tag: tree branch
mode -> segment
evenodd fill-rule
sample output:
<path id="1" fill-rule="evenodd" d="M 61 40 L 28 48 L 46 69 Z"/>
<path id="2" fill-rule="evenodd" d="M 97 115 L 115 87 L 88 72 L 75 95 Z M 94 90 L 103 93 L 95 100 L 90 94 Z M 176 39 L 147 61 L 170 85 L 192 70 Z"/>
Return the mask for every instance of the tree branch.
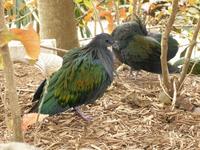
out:
<path id="1" fill-rule="evenodd" d="M 42 45 L 40 45 L 40 47 L 46 49 L 59 52 L 60 50 L 60 52 L 64 52 L 65 53 L 69 51 L 69 50 L 58 48 L 51 47 Z"/>
<path id="2" fill-rule="evenodd" d="M 119 6 L 119 2 L 120 4 L 119 0 L 113 0 L 114 6 L 115 6 L 116 16 L 116 20 L 118 26 L 120 22 Z"/>
<path id="3" fill-rule="evenodd" d="M 133 13 L 132 17 L 134 18 L 137 12 L 137 0 L 133 0 L 132 6 L 133 8 Z"/>
<path id="4" fill-rule="evenodd" d="M 191 43 L 190 44 L 188 51 L 187 49 L 186 58 L 184 59 L 184 63 L 183 68 L 181 72 L 181 77 L 180 75 L 178 88 L 180 91 L 180 88 L 187 74 L 188 68 L 189 68 L 189 64 L 193 49 L 197 42 L 197 39 L 196 41 L 200 28 L 200 16 L 194 32 Z"/>
<path id="5" fill-rule="evenodd" d="M 104 33 L 103 25 L 102 25 L 100 17 L 96 6 L 93 1 L 94 0 L 90 0 L 91 3 L 93 7 L 94 11 L 95 18 L 98 20 L 101 30 L 102 33 Z"/>
<path id="6" fill-rule="evenodd" d="M 167 62 L 168 45 L 168 38 L 173 24 L 176 16 L 176 14 L 178 10 L 178 0 L 174 0 L 172 6 L 172 13 L 169 19 L 164 32 L 162 35 L 161 44 L 161 57 L 160 55 L 161 60 L 162 72 L 163 82 L 166 88 L 169 90 L 170 86 L 169 79 L 169 74 Z"/>

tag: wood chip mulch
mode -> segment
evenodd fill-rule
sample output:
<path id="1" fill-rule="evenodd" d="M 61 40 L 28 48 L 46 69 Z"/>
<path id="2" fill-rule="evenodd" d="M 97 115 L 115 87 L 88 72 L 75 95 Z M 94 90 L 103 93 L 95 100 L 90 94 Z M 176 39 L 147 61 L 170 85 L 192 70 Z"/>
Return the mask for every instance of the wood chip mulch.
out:
<path id="1" fill-rule="evenodd" d="M 179 150 L 193 150 L 200 149 L 200 114 L 179 109 L 171 110 L 171 105 L 163 105 L 158 99 L 160 91 L 160 86 L 157 75 L 148 73 L 141 71 L 135 81 L 134 77 L 129 75 L 129 70 L 119 72 L 119 78 L 116 77 L 114 82 L 101 99 L 99 99 L 96 103 L 82 107 L 83 112 L 93 117 L 92 122 L 86 122 L 81 119 L 72 111 L 70 111 L 44 119 L 37 135 L 37 141 L 36 146 L 40 147 L 47 150 L 114 150 L 153 150 Z M 31 106 L 32 102 L 31 101 L 34 91 L 42 80 L 44 78 L 41 74 L 35 67 L 18 63 L 14 65 L 16 73 L 15 74 L 20 103 L 23 113 L 27 111 Z M 187 100 L 196 105 L 200 105 L 200 78 L 196 76 L 190 76 L 187 80 L 184 89 L 184 95 Z M 4 108 L 2 103 L 0 100 L 0 141 L 6 142 L 5 135 Z M 36 128 L 36 125 L 32 125 L 25 133 L 25 141 L 33 145 Z M 0 76 L 1 92 L 4 92 L 3 83 L 3 75 L 0 71 Z"/>

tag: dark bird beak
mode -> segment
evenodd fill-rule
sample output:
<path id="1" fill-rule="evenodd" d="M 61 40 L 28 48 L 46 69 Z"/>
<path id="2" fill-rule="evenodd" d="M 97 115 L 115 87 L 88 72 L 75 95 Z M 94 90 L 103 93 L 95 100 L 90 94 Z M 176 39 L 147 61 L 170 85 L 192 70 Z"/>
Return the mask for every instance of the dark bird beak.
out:
<path id="1" fill-rule="evenodd" d="M 115 49 L 119 49 L 119 42 L 118 41 L 114 41 L 113 45 L 112 43 L 112 48 Z"/>

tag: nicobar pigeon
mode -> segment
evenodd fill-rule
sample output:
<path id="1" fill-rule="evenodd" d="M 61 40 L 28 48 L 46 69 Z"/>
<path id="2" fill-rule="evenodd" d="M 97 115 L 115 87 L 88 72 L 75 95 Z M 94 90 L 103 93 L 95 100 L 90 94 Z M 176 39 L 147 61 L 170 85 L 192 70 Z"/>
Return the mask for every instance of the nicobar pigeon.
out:
<path id="1" fill-rule="evenodd" d="M 131 67 L 132 70 L 137 70 L 135 71 L 144 70 L 153 73 L 161 74 L 162 70 L 161 69 L 161 63 L 160 59 L 161 51 L 161 34 L 159 33 L 148 33 L 144 24 L 142 24 L 141 20 L 137 17 L 135 20 L 125 23 L 116 27 L 112 33 L 112 38 L 118 42 L 118 46 L 113 46 L 113 50 L 117 58 L 123 63 Z M 178 43 L 174 38 L 170 36 L 169 38 L 168 45 L 169 45 L 168 52 L 167 60 L 169 61 L 171 59 L 175 56 L 178 50 Z M 179 72 L 179 68 L 175 67 L 168 63 L 169 71 L 171 73 L 175 72 Z"/>
<path id="2" fill-rule="evenodd" d="M 195 58 L 191 58 L 189 62 L 189 65 L 187 73 L 190 73 L 194 75 L 198 75 L 199 77 L 200 73 L 200 58 L 198 57 L 193 57 Z M 174 66 L 176 66 L 182 68 L 184 63 L 185 59 L 186 58 L 182 57 L 177 60 L 176 61 L 174 64 Z"/>
<path id="3" fill-rule="evenodd" d="M 113 56 L 111 52 L 108 48 L 110 46 L 115 42 L 112 39 L 111 35 L 104 33 L 98 35 L 87 45 L 85 47 L 72 49 L 64 55 L 62 67 L 49 78 L 47 83 L 45 79 L 38 88 L 35 93 L 33 97 L 33 101 L 37 101 L 35 105 L 31 108 L 30 112 L 38 112 L 38 108 L 41 101 L 43 98 L 43 104 L 41 108 L 41 114 L 47 114 L 52 115 L 60 113 L 70 108 L 74 108 L 81 117 L 86 120 L 90 120 L 90 118 L 82 113 L 79 109 L 80 105 L 92 103 L 102 96 L 106 90 L 113 80 L 113 70 L 114 72 L 113 63 Z M 44 94 L 46 84 L 46 94 Z"/>

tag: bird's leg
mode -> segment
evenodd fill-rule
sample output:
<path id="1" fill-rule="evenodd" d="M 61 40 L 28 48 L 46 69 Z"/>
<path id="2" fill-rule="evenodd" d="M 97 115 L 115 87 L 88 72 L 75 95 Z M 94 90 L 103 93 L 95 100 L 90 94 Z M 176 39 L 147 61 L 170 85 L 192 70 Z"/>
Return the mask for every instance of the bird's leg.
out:
<path id="1" fill-rule="evenodd" d="M 74 107 L 75 112 L 76 110 L 77 115 L 78 115 L 84 120 L 88 122 L 90 122 L 92 119 L 92 117 L 88 116 L 81 111 L 79 107 Z"/>

